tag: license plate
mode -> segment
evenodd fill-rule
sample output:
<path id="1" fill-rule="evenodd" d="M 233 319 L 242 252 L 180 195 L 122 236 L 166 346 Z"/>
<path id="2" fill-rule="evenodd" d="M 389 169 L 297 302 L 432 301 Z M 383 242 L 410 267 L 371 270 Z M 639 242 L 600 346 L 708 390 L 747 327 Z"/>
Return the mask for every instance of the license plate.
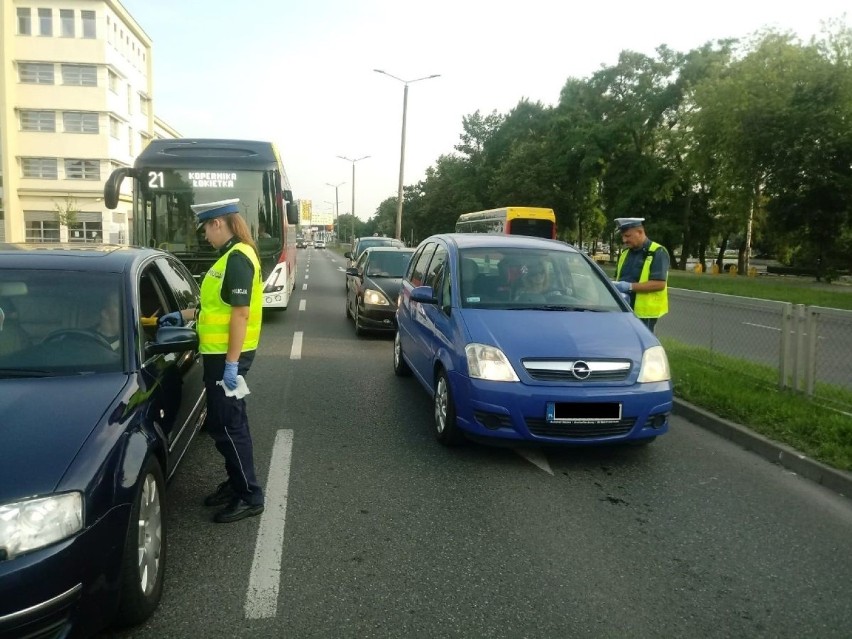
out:
<path id="1" fill-rule="evenodd" d="M 578 402 L 574 403 L 564 402 L 547 402 L 546 421 L 550 423 L 597 424 L 615 423 L 621 420 L 622 408 L 621 402 Z"/>

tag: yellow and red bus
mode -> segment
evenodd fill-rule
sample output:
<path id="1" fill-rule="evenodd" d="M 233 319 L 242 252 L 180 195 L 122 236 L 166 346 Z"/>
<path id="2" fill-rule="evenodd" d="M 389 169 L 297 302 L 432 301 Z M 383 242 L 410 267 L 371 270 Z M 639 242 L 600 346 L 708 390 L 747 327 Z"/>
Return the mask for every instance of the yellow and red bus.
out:
<path id="1" fill-rule="evenodd" d="M 457 220 L 455 230 L 460 233 L 487 233 L 525 235 L 552 239 L 556 239 L 556 218 L 553 209 L 532 207 L 506 207 L 462 214 Z"/>

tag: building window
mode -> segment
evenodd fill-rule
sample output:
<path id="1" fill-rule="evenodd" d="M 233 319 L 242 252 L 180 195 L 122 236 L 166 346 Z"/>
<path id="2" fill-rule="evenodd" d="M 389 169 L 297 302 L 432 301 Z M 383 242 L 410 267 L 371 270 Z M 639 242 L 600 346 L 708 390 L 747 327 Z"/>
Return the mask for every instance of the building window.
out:
<path id="1" fill-rule="evenodd" d="M 48 179 L 57 179 L 58 175 L 57 162 L 56 158 L 43 158 L 32 157 L 21 159 L 23 178 Z"/>
<path id="2" fill-rule="evenodd" d="M 94 65 L 85 65 L 61 64 L 63 84 L 67 85 L 82 86 L 97 86 L 97 67 Z"/>
<path id="3" fill-rule="evenodd" d="M 63 111 L 63 125 L 65 133 L 99 133 L 99 114 L 95 112 Z"/>
<path id="4" fill-rule="evenodd" d="M 52 9 L 48 8 L 39 8 L 38 11 L 40 35 L 43 36 L 53 36 L 53 30 Z"/>
<path id="5" fill-rule="evenodd" d="M 150 100 L 144 96 L 140 96 L 140 110 L 142 114 L 148 115 L 149 109 Z"/>
<path id="6" fill-rule="evenodd" d="M 84 221 L 82 222 L 76 222 L 68 225 L 69 232 L 68 236 L 69 242 L 90 243 L 102 243 L 103 237 L 102 221 Z"/>
<path id="7" fill-rule="evenodd" d="M 32 35 L 32 27 L 31 8 L 17 8 L 18 32 L 19 35 Z"/>
<path id="8" fill-rule="evenodd" d="M 100 180 L 100 160 L 69 159 L 65 159 L 65 178 L 71 180 Z"/>
<path id="9" fill-rule="evenodd" d="M 110 123 L 110 133 L 112 137 L 117 139 L 120 138 L 121 128 L 121 123 L 116 117 L 111 116 L 109 117 Z"/>
<path id="10" fill-rule="evenodd" d="M 114 71 L 107 69 L 108 77 L 109 87 L 112 92 L 118 93 L 120 80 L 118 75 Z"/>
<path id="11" fill-rule="evenodd" d="M 59 227 L 59 221 L 26 221 L 26 242 L 59 242 L 60 238 Z"/>
<path id="12" fill-rule="evenodd" d="M 96 38 L 96 34 L 95 11 L 85 10 L 81 10 L 82 22 L 82 37 L 88 39 L 92 39 Z"/>
<path id="13" fill-rule="evenodd" d="M 48 110 L 21 110 L 20 115 L 21 131 L 55 132 L 56 128 L 55 121 L 55 112 Z"/>
<path id="14" fill-rule="evenodd" d="M 60 9 L 60 14 L 61 36 L 71 38 L 75 37 L 75 26 L 74 11 L 69 9 Z"/>
<path id="15" fill-rule="evenodd" d="M 49 63 L 19 63 L 18 66 L 20 83 L 47 84 L 54 84 L 54 65 Z"/>

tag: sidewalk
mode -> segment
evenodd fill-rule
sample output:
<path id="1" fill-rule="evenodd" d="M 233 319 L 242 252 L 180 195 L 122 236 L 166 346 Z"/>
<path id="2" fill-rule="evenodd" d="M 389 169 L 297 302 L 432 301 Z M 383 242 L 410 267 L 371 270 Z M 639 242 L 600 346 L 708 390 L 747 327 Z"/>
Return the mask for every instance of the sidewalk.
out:
<path id="1" fill-rule="evenodd" d="M 790 447 L 773 441 L 752 431 L 746 427 L 717 416 L 684 400 L 674 398 L 674 414 L 711 431 L 805 478 L 820 484 L 844 497 L 852 499 L 852 473 L 832 468 L 820 462 L 811 459 Z"/>

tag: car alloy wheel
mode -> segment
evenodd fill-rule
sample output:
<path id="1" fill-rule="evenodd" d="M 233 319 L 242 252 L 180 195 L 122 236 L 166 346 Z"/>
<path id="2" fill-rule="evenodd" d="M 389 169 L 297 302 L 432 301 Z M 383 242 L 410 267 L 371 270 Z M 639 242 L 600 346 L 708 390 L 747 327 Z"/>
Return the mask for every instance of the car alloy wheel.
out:
<path id="1" fill-rule="evenodd" d="M 395 374 L 400 377 L 407 376 L 411 374 L 410 368 L 403 357 L 401 339 L 398 329 L 395 334 L 393 348 L 393 365 Z"/>
<path id="2" fill-rule="evenodd" d="M 464 438 L 456 423 L 456 414 L 451 391 L 446 373 L 440 369 L 435 383 L 434 406 L 435 433 L 439 442 L 447 446 L 453 446 L 462 442 Z"/>
<path id="3" fill-rule="evenodd" d="M 156 608 L 161 597 L 166 559 L 166 523 L 164 517 L 164 481 L 162 471 L 155 457 L 150 457 L 140 476 L 137 492 L 132 506 L 122 562 L 120 605 L 116 621 L 119 626 L 136 625 L 148 618 Z"/>

